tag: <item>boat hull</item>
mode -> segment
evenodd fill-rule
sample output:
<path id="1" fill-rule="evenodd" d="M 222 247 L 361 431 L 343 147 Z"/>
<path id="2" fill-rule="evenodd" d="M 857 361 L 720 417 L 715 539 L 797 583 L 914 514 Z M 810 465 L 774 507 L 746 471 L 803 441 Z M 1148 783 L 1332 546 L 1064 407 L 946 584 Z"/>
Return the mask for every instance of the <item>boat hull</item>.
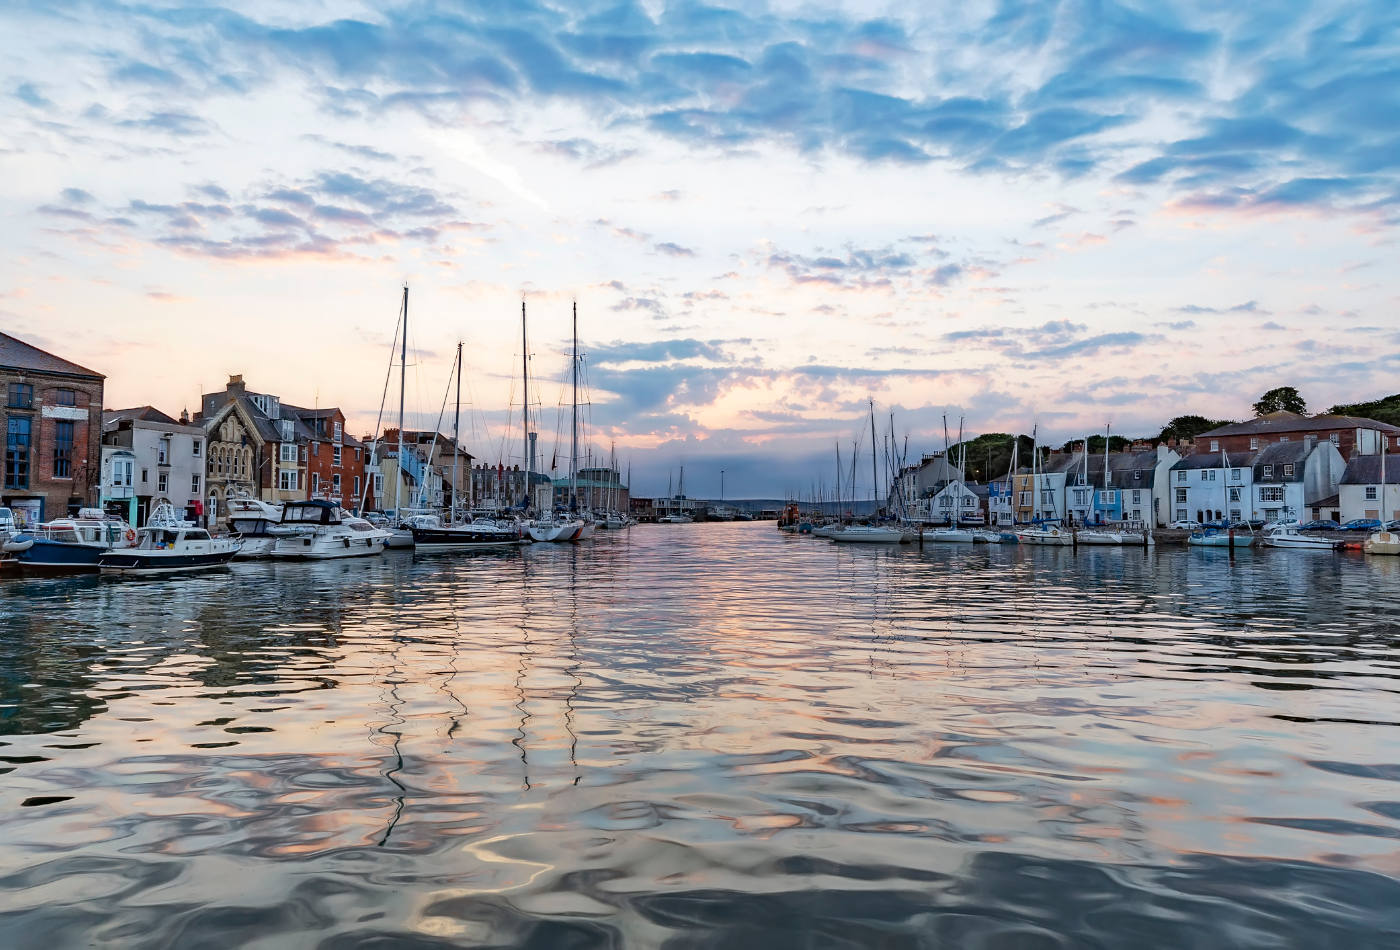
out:
<path id="1" fill-rule="evenodd" d="M 224 551 L 167 555 L 160 552 L 107 552 L 99 560 L 99 568 L 102 574 L 154 574 L 184 572 L 213 569 L 226 566 L 234 557 L 238 550 L 231 549 Z"/>
<path id="2" fill-rule="evenodd" d="M 299 538 L 280 539 L 270 554 L 273 558 L 291 560 L 319 560 L 380 555 L 386 546 L 383 538 L 329 538 Z"/>
<path id="3" fill-rule="evenodd" d="M 578 540 L 583 526 L 581 522 L 566 522 L 562 523 L 547 522 L 528 525 L 527 530 L 531 540 L 538 542 L 568 543 Z"/>
<path id="4" fill-rule="evenodd" d="M 1363 548 L 1366 554 L 1387 555 L 1400 555 L 1400 535 L 1392 531 L 1372 533 L 1364 543 Z"/>
<path id="5" fill-rule="evenodd" d="M 517 546 L 527 543 L 529 539 L 518 531 L 474 529 L 469 525 L 456 527 L 413 529 L 415 549 L 422 553 L 461 551 L 483 548 Z"/>
<path id="6" fill-rule="evenodd" d="M 17 565 L 23 574 L 53 574 L 94 573 L 98 571 L 98 559 L 109 548 L 71 543 L 63 543 L 36 537 L 28 547 L 16 554 Z"/>
<path id="7" fill-rule="evenodd" d="M 242 546 L 235 555 L 235 559 L 253 559 L 270 557 L 278 538 L 269 536 L 265 537 L 252 537 L 244 536 Z"/>
<path id="8" fill-rule="evenodd" d="M 830 538 L 833 542 L 842 543 L 863 543 L 890 544 L 907 543 L 912 540 L 910 534 L 899 529 L 879 528 L 861 528 L 857 526 L 847 528 L 833 533 Z"/>
<path id="9" fill-rule="evenodd" d="M 972 531 L 957 529 L 938 529 L 924 534 L 924 540 L 939 543 L 973 543 L 977 540 L 976 536 Z"/>

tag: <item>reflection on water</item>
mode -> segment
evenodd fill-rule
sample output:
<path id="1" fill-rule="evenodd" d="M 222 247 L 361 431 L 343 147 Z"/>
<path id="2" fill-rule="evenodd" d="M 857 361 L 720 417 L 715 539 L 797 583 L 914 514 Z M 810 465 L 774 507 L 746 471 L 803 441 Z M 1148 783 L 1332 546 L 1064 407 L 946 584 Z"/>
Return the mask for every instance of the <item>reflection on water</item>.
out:
<path id="1" fill-rule="evenodd" d="M 1400 562 L 1307 552 L 967 547 L 842 548 L 757 525 L 643 526 L 590 543 L 457 558 L 402 555 L 319 564 L 239 564 L 222 574 L 143 581 L 17 580 L 0 583 L 0 946 L 308 946 L 763 946 L 1400 946 Z"/>

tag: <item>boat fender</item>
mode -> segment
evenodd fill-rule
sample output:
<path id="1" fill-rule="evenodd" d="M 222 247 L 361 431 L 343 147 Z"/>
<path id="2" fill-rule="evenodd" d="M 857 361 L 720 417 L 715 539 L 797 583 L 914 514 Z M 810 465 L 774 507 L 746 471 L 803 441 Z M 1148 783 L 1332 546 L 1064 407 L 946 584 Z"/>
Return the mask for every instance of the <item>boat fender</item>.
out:
<path id="1" fill-rule="evenodd" d="M 136 539 L 136 533 L 133 529 L 129 528 L 125 532 L 125 540 L 130 543 Z"/>

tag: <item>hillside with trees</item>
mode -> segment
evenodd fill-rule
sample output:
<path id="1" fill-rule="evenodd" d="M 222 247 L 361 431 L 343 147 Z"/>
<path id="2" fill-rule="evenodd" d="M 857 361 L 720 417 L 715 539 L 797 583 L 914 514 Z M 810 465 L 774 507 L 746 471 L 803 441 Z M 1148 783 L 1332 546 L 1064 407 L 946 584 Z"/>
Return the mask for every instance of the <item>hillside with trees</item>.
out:
<path id="1" fill-rule="evenodd" d="M 1400 392 L 1367 402 L 1335 405 L 1328 410 L 1329 413 L 1362 417 L 1400 426 Z"/>

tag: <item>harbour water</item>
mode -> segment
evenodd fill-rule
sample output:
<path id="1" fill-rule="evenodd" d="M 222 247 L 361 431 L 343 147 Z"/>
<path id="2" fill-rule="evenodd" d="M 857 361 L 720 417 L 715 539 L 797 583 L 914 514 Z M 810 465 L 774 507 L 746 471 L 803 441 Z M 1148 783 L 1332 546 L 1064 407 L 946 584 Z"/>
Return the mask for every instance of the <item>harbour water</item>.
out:
<path id="1" fill-rule="evenodd" d="M 536 947 L 1397 947 L 1400 930 L 1400 560 L 1315 552 L 969 546 L 854 548 L 783 534 L 765 523 L 639 527 L 577 546 L 542 545 L 503 554 L 415 559 L 410 552 L 322 564 L 241 564 L 212 575 L 141 580 L 5 580 L 0 591 L 0 947 Z"/>

